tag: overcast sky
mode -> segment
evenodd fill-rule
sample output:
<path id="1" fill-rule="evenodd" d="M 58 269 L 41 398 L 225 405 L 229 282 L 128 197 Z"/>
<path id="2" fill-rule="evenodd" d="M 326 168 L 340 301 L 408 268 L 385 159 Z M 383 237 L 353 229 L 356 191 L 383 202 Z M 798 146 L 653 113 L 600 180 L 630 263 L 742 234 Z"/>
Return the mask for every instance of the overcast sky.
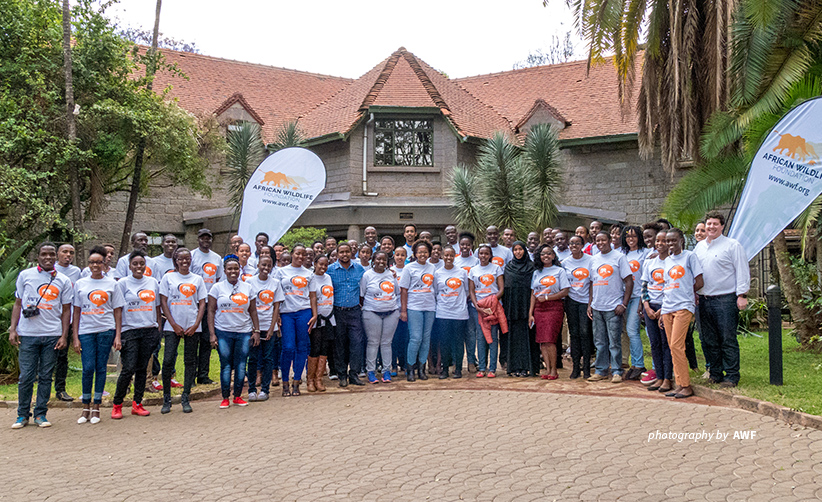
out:
<path id="1" fill-rule="evenodd" d="M 525 60 L 529 53 L 550 47 L 552 35 L 564 37 L 565 32 L 573 30 L 571 13 L 563 0 L 550 0 L 550 7 L 543 7 L 541 0 L 417 0 L 401 2 L 388 0 L 310 1 L 244 0 L 165 0 L 162 6 L 160 29 L 164 36 L 195 43 L 201 54 L 352 78 L 361 76 L 402 45 L 432 66 L 452 77 L 458 77 L 510 70 L 515 62 Z M 152 29 L 156 0 L 123 0 L 109 11 L 121 26 Z M 581 59 L 586 51 L 575 36 L 575 59 Z"/>

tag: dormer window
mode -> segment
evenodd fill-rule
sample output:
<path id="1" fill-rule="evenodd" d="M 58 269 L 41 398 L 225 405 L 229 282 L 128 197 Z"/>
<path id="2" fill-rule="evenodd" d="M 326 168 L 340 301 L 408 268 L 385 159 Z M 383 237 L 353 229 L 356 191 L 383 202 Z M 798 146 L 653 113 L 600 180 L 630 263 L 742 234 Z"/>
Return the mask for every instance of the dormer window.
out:
<path id="1" fill-rule="evenodd" d="M 374 162 L 375 166 L 433 166 L 433 119 L 377 119 L 375 123 L 375 151 Z"/>

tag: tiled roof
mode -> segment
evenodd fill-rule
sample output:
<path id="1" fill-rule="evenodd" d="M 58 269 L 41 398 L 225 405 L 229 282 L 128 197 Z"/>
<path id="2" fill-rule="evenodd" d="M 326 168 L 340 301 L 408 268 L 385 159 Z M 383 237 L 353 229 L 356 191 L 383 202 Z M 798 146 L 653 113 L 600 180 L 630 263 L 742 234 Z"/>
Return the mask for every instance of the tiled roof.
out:
<path id="1" fill-rule="evenodd" d="M 634 101 L 623 107 L 619 104 L 617 76 L 611 60 L 592 68 L 586 76 L 587 61 L 581 61 L 534 67 L 452 80 L 498 111 L 513 124 L 519 124 L 531 112 L 536 100 L 541 99 L 554 108 L 571 124 L 560 132 L 560 139 L 572 139 L 635 133 L 638 129 L 635 111 L 635 100 L 639 93 L 641 57 L 637 57 L 637 78 L 631 95 Z"/>
<path id="2" fill-rule="evenodd" d="M 172 86 L 170 95 L 178 99 L 181 106 L 192 113 L 212 113 L 223 110 L 235 102 L 240 102 L 234 94 L 241 94 L 242 104 L 252 116 L 257 115 L 262 122 L 263 135 L 266 140 L 272 140 L 281 126 L 335 93 L 350 83 L 350 79 L 218 58 L 198 54 L 161 49 L 167 63 L 176 63 L 188 79 L 173 76 L 168 72 L 160 72 L 155 79 L 154 89 L 160 91 L 168 85 Z"/>
<path id="3" fill-rule="evenodd" d="M 492 108 L 475 98 L 471 94 L 401 47 L 385 60 L 341 91 L 300 118 L 299 123 L 301 130 L 309 137 L 319 137 L 335 133 L 345 134 L 351 131 L 371 106 L 402 107 L 423 107 L 438 108 L 462 136 L 490 137 L 497 130 L 512 132 L 511 124 Z"/>

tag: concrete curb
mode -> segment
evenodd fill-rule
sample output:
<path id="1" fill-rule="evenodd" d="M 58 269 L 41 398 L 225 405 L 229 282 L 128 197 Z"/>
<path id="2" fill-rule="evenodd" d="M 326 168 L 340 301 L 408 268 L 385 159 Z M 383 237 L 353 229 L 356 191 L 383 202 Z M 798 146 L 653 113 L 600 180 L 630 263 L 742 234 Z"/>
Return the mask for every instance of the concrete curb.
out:
<path id="1" fill-rule="evenodd" d="M 756 399 L 722 390 L 713 389 L 692 383 L 694 394 L 700 397 L 717 402 L 719 404 L 752 412 L 806 427 L 822 430 L 822 417 L 801 412 L 769 402 Z"/>

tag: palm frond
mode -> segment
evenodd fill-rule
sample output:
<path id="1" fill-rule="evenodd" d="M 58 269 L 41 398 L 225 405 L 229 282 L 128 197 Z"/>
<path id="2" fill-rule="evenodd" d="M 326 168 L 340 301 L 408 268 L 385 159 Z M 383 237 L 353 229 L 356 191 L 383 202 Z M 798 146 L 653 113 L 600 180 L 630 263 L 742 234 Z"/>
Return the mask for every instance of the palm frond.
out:
<path id="1" fill-rule="evenodd" d="M 279 129 L 277 133 L 276 141 L 268 145 L 269 152 L 273 153 L 285 148 L 301 146 L 305 139 L 296 121 L 289 121 L 282 125 Z"/>
<path id="2" fill-rule="evenodd" d="M 822 213 L 822 197 L 817 197 L 800 215 L 795 221 L 795 227 L 802 230 L 802 255 L 806 256 L 806 246 L 810 232 L 816 232 L 817 226 L 819 222 L 819 218 Z"/>
<path id="3" fill-rule="evenodd" d="M 484 231 L 484 224 L 485 220 L 482 203 L 478 197 L 477 178 L 469 167 L 464 165 L 458 165 L 451 171 L 449 187 L 445 193 L 450 199 L 455 221 L 459 227 L 479 235 Z"/>
<path id="4" fill-rule="evenodd" d="M 560 166 L 559 144 L 558 133 L 556 129 L 547 124 L 540 124 L 531 128 L 526 137 L 524 147 L 523 157 L 527 163 L 525 175 L 528 189 L 528 198 L 531 202 L 530 206 L 533 210 L 531 228 L 541 229 L 554 224 L 558 216 L 557 206 L 562 185 L 562 174 Z"/>
<path id="5" fill-rule="evenodd" d="M 261 129 L 257 123 L 249 122 L 244 122 L 237 130 L 229 131 L 227 141 L 226 164 L 228 171 L 228 180 L 230 196 L 229 203 L 237 212 L 241 208 L 244 191 L 250 177 L 264 157 L 264 145 L 261 138 Z"/>

